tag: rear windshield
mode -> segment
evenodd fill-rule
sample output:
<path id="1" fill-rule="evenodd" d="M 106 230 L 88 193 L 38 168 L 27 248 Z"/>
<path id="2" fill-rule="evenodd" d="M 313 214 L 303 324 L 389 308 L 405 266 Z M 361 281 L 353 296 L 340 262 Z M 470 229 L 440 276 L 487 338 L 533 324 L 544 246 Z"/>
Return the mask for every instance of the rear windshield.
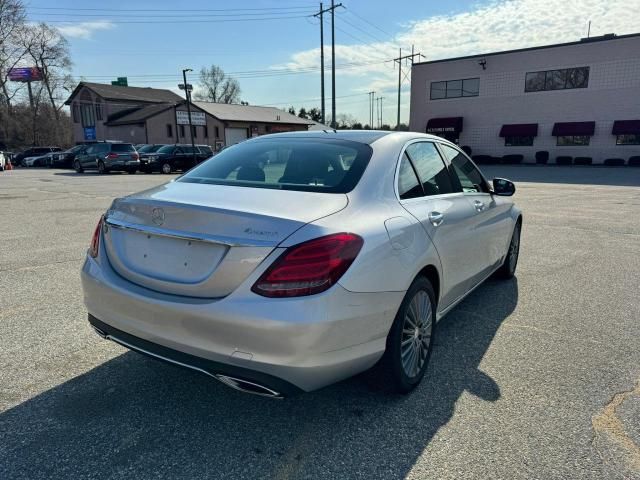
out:
<path id="1" fill-rule="evenodd" d="M 161 147 L 158 151 L 158 153 L 169 153 L 167 154 L 173 153 L 175 147 L 172 145 L 168 145 Z"/>
<path id="2" fill-rule="evenodd" d="M 112 144 L 111 149 L 111 151 L 116 152 L 130 152 L 135 151 L 135 150 L 132 144 Z"/>
<path id="3" fill-rule="evenodd" d="M 345 193 L 351 191 L 358 182 L 368 163 L 373 150 L 368 145 L 350 141 L 331 139 L 303 138 L 289 138 L 283 137 L 244 142 L 230 147 L 190 171 L 178 180 L 182 182 L 201 183 L 333 193 Z"/>

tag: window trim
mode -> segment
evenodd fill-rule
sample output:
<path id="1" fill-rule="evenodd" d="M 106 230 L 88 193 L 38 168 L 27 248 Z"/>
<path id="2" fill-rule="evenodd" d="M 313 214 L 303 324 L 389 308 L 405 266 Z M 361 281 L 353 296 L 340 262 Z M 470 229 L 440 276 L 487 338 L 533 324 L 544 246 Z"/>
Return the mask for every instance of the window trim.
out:
<path id="1" fill-rule="evenodd" d="M 394 177 L 394 191 L 396 199 L 402 204 L 421 202 L 423 202 L 427 199 L 431 200 L 451 197 L 464 194 L 464 192 L 460 191 L 442 194 L 417 197 L 408 199 L 401 199 L 398 186 L 399 182 L 399 172 L 401 162 L 407 148 L 414 143 L 424 143 L 426 142 L 434 144 L 451 178 L 450 167 L 450 162 L 447 160 L 439 146 L 439 142 L 436 140 L 428 138 L 417 138 L 412 140 L 407 141 L 403 146 L 396 161 Z M 419 182 L 422 181 L 417 173 L 409 155 L 406 155 L 410 160 L 414 173 Z M 452 186 L 456 187 L 457 183 L 451 177 Z M 421 187 L 424 193 L 424 188 L 421 182 Z M 481 171 L 482 178 L 485 178 Z M 474 162 L 474 166 L 478 167 Z"/>
<path id="2" fill-rule="evenodd" d="M 504 146 L 507 147 L 517 147 L 530 146 L 534 146 L 535 138 L 535 136 L 525 136 L 521 135 L 519 136 L 505 136 L 504 139 Z M 531 138 L 531 143 L 529 144 L 518 144 L 508 143 L 507 139 L 512 139 L 514 138 Z"/>
<path id="3" fill-rule="evenodd" d="M 563 147 L 585 147 L 590 145 L 591 135 L 559 135 L 557 136 L 556 137 L 556 146 Z M 581 143 L 561 144 L 559 143 L 559 139 L 562 138 L 566 138 L 568 137 L 574 138 L 577 137 L 583 137 L 588 139 L 586 143 Z"/>
<path id="4" fill-rule="evenodd" d="M 443 100 L 461 98 L 471 98 L 479 96 L 480 86 L 480 77 L 472 77 L 468 78 L 456 79 L 449 80 L 445 80 L 431 81 L 429 84 L 429 94 L 430 100 Z M 478 93 L 474 95 L 464 95 L 464 82 L 468 80 L 478 80 Z M 447 96 L 449 82 L 458 82 L 458 81 L 462 82 L 461 85 L 461 96 Z M 445 88 L 444 90 L 445 96 L 440 98 L 434 98 L 432 94 L 432 85 L 435 83 L 445 83 Z"/>

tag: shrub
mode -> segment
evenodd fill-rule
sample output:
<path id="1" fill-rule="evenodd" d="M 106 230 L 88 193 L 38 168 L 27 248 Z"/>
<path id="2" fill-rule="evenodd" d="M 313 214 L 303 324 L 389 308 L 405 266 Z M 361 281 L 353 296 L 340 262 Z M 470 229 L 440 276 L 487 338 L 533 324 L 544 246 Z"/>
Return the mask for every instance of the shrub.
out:
<path id="1" fill-rule="evenodd" d="M 592 158 L 590 157 L 575 157 L 574 160 L 574 164 L 577 165 L 591 165 L 592 163 Z"/>
<path id="2" fill-rule="evenodd" d="M 640 156 L 633 156 L 629 158 L 628 162 L 628 166 L 631 166 L 640 167 Z"/>
<path id="3" fill-rule="evenodd" d="M 604 165 L 609 166 L 624 166 L 626 161 L 622 158 L 609 158 L 604 160 Z"/>
<path id="4" fill-rule="evenodd" d="M 520 154 L 509 154 L 504 156 L 503 155 L 502 160 L 504 164 L 519 164 L 523 162 L 524 156 Z"/>
<path id="5" fill-rule="evenodd" d="M 549 159 L 549 152 L 547 151 L 537 151 L 535 154 L 536 164 L 547 164 Z"/>
<path id="6" fill-rule="evenodd" d="M 572 165 L 572 157 L 570 156 L 559 156 L 557 157 L 556 158 L 556 164 L 559 165 Z"/>

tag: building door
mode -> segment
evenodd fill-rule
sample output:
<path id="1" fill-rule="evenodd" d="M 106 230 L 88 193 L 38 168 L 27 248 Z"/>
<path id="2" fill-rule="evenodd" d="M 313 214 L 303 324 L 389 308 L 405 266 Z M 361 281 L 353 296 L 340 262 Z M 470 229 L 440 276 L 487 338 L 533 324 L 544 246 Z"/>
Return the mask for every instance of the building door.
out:
<path id="1" fill-rule="evenodd" d="M 230 146 L 240 142 L 248 138 L 248 132 L 246 128 L 231 128 L 227 127 L 229 128 L 225 128 L 225 145 Z"/>

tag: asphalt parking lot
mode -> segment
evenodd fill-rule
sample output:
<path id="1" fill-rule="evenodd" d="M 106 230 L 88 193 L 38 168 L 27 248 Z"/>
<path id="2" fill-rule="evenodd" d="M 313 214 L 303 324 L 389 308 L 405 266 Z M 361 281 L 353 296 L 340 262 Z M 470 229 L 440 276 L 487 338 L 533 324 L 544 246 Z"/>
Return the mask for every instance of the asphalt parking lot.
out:
<path id="1" fill-rule="evenodd" d="M 361 478 L 640 479 L 640 168 L 493 166 L 482 169 L 490 176 L 504 176 L 517 182 L 516 200 L 523 210 L 525 220 L 517 278 L 508 282 L 488 281 L 439 323 L 435 348 L 425 380 L 411 396 L 385 396 L 363 375 L 313 393 L 278 401 L 238 393 L 202 375 L 157 362 L 100 339 L 87 324 L 78 274 L 95 222 L 114 197 L 154 186 L 170 178 L 162 175 L 78 175 L 69 171 L 28 169 L 0 173 L 0 479 L 77 478 L 249 478 Z"/>

